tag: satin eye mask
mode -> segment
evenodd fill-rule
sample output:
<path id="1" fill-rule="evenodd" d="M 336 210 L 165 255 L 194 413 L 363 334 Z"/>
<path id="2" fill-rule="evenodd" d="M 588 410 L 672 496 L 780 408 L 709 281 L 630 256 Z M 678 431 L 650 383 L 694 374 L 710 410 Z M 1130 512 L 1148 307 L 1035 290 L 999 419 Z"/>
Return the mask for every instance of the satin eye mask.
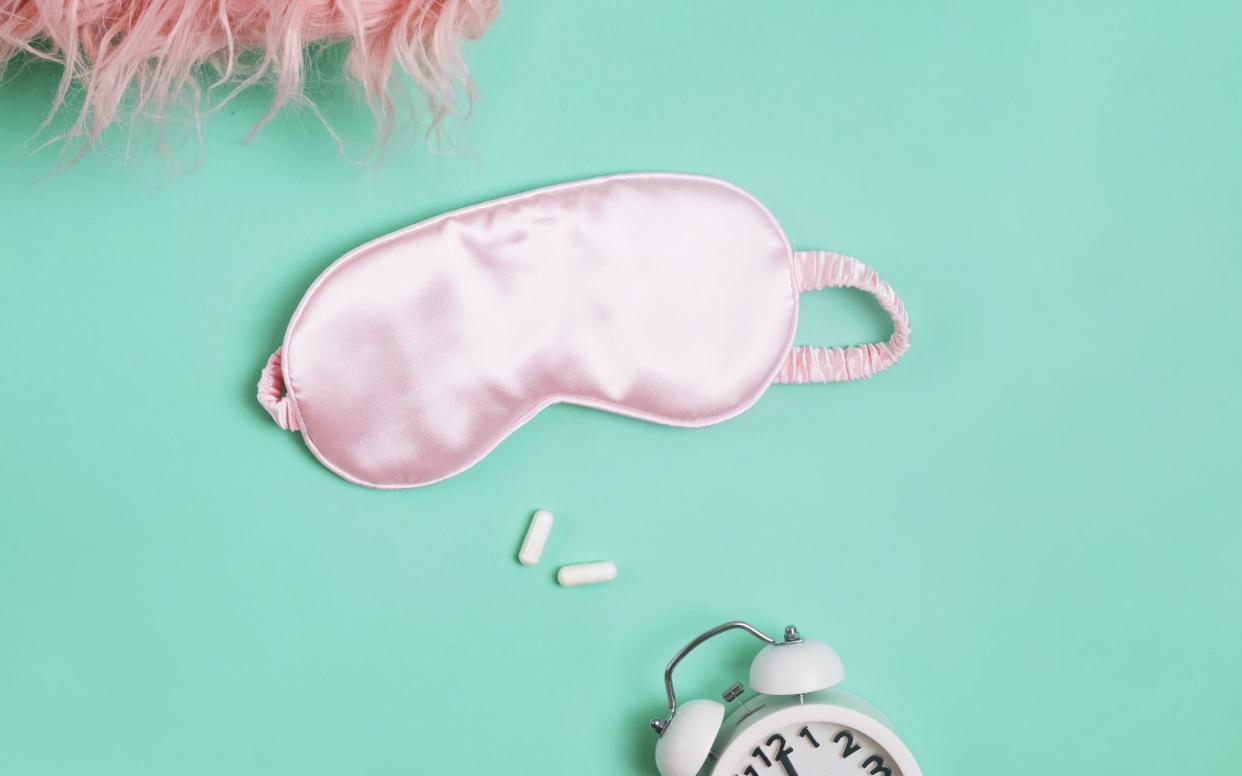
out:
<path id="1" fill-rule="evenodd" d="M 675 426 L 699 427 L 726 420 L 749 408 L 771 383 L 827 382 L 867 378 L 891 365 L 908 349 L 911 324 L 901 302 L 867 265 L 834 252 L 794 252 L 773 216 L 750 194 L 719 180 L 670 173 L 609 176 L 544 188 L 441 215 L 376 239 L 346 254 L 322 273 L 305 294 L 260 378 L 258 398 L 280 427 L 300 432 L 322 464 L 352 482 L 376 488 L 406 488 L 434 483 L 470 467 L 546 406 L 563 401 Z M 871 292 L 892 318 L 894 330 L 888 342 L 844 348 L 793 347 L 800 291 L 847 286 Z"/>

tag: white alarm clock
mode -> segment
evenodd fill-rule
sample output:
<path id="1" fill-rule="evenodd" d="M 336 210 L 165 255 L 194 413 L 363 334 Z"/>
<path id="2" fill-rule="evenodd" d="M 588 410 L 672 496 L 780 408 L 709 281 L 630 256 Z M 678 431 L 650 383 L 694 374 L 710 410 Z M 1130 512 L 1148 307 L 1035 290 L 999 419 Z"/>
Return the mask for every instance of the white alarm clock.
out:
<path id="1" fill-rule="evenodd" d="M 668 702 L 668 719 L 652 719 L 651 726 L 659 736 L 655 751 L 656 766 L 662 776 L 921 776 L 920 770 L 908 748 L 889 727 L 882 715 L 862 699 L 834 687 L 844 678 L 844 668 L 836 651 L 825 643 L 801 637 L 794 626 L 787 627 L 781 642 L 742 621 L 731 621 L 702 633 L 679 651 L 668 664 L 664 679 Z M 749 683 L 756 696 L 742 700 L 743 685 L 735 683 L 722 693 L 726 702 L 738 701 L 738 706 L 726 721 L 724 705 L 712 700 L 692 700 L 678 706 L 672 680 L 673 670 L 686 655 L 708 639 L 735 628 L 746 632 L 766 643 L 751 664 Z"/>

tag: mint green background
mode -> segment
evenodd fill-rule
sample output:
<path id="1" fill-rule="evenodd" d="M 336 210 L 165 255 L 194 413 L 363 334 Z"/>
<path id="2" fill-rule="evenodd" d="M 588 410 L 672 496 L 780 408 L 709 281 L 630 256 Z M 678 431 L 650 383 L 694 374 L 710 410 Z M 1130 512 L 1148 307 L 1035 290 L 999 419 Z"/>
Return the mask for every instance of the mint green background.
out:
<path id="1" fill-rule="evenodd" d="M 1242 257 L 1242 16 L 1235 2 L 611 3 L 513 1 L 470 55 L 481 96 L 471 122 L 453 130 L 454 155 L 432 155 L 419 142 L 399 144 L 379 172 L 346 163 L 309 113 L 284 114 L 248 146 L 241 142 L 267 97 L 255 92 L 208 122 L 204 164 L 177 177 L 141 136 L 127 157 L 123 131 L 67 172 L 27 145 L 48 101 L 55 70 L 36 66 L 0 88 L 0 774 L 653 774 L 646 719 L 660 711 L 663 662 L 697 630 L 735 616 L 775 629 L 789 621 L 837 646 L 848 668 L 847 686 L 886 710 L 929 774 L 1235 773 L 1242 750 L 1242 531 L 1238 519 Z M 798 247 L 845 250 L 875 265 L 905 298 L 915 323 L 915 347 L 897 368 L 866 384 L 773 389 L 745 416 L 707 430 L 677 430 L 568 406 L 548 410 L 471 471 L 428 489 L 376 493 L 336 479 L 253 402 L 255 379 L 305 287 L 338 254 L 367 239 L 453 207 L 580 176 L 645 169 L 694 171 L 734 180 L 768 203 Z M 885 336 L 883 317 L 863 296 L 827 292 L 804 299 L 803 342 L 846 343 Z M 743 673 L 754 647 L 741 638 L 704 648 L 683 670 L 685 695 L 713 695 Z M 559 518 L 541 567 L 522 569 L 512 559 L 530 511 L 543 505 Z M 620 580 L 602 588 L 560 590 L 552 579 L 557 564 L 605 557 L 619 562 Z M 327 84 L 317 92 L 353 151 L 365 149 L 370 124 L 346 91 Z"/>

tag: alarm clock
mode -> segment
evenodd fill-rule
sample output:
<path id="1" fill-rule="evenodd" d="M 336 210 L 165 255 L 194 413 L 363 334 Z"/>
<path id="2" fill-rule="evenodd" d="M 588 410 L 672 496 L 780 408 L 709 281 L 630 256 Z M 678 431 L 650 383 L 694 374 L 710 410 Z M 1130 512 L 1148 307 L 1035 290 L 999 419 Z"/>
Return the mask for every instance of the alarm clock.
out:
<path id="1" fill-rule="evenodd" d="M 826 643 L 802 637 L 795 626 L 787 626 L 780 641 L 742 621 L 730 621 L 700 634 L 677 653 L 665 669 L 664 681 L 668 704 L 668 718 L 653 719 L 650 724 L 659 737 L 654 752 L 660 776 L 881 776 L 921 776 L 921 770 L 907 747 L 890 728 L 884 717 L 866 701 L 836 687 L 844 678 L 844 667 L 836 651 Z M 726 705 L 713 700 L 692 700 L 678 705 L 672 678 L 675 667 L 700 644 L 730 630 L 741 630 L 765 643 L 750 665 L 749 687 L 758 694 L 745 700 L 743 685 L 734 683 L 721 695 L 726 702 L 738 704 L 726 720 Z"/>

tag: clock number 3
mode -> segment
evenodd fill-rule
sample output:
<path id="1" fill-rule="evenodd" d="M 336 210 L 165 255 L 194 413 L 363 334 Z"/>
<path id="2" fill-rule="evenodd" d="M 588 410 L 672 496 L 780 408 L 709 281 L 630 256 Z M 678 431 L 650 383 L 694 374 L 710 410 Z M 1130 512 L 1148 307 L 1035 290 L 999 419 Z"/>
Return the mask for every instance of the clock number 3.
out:
<path id="1" fill-rule="evenodd" d="M 874 775 L 882 773 L 886 776 L 892 776 L 891 770 L 885 766 L 883 758 L 877 755 L 872 755 L 863 762 L 860 767 L 865 769 L 874 763 L 875 767 L 869 772 Z"/>

